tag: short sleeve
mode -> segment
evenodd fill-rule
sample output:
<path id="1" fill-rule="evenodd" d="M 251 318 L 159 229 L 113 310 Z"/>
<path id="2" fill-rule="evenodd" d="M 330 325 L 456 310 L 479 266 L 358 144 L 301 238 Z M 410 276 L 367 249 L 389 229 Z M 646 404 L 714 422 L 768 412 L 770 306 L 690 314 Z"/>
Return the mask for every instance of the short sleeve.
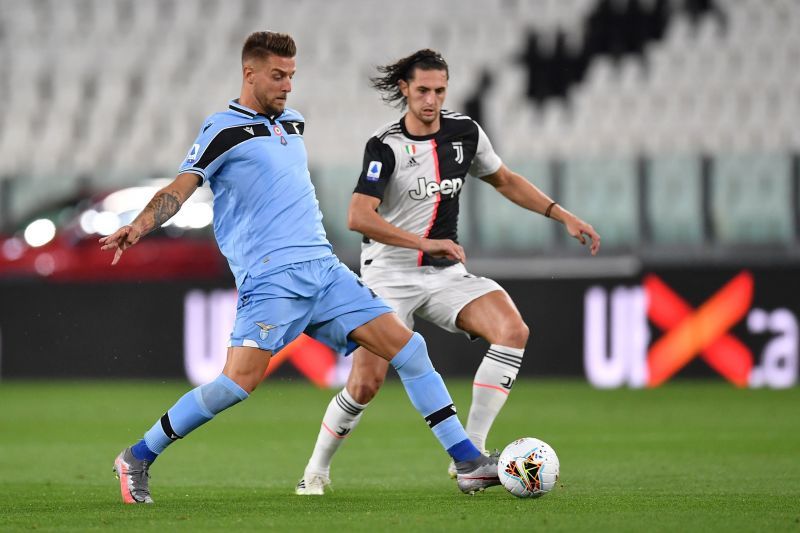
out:
<path id="1" fill-rule="evenodd" d="M 199 175 L 204 182 L 213 177 L 224 161 L 225 149 L 220 145 L 225 143 L 220 137 L 224 130 L 214 127 L 214 120 L 209 118 L 204 123 L 198 135 L 179 168 L 179 173 L 193 173 Z"/>
<path id="2" fill-rule="evenodd" d="M 480 126 L 476 123 L 478 130 L 478 142 L 475 156 L 470 167 L 469 173 L 473 176 L 479 178 L 495 173 L 499 169 L 502 164 L 502 160 L 495 152 L 488 137 Z"/>
<path id="3" fill-rule="evenodd" d="M 377 137 L 372 137 L 367 143 L 365 149 L 362 170 L 354 192 L 371 196 L 382 199 L 388 181 L 394 172 L 395 164 L 395 158 L 393 150 L 389 146 L 382 142 Z"/>

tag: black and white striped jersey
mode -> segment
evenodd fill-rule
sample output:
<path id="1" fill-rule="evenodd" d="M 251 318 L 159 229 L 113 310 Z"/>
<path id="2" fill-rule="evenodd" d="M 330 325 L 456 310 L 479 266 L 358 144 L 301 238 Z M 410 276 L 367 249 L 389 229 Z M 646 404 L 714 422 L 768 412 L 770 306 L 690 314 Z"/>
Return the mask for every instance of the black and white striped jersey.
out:
<path id="1" fill-rule="evenodd" d="M 387 124 L 374 133 L 366 144 L 362 171 L 354 192 L 380 198 L 378 214 L 393 225 L 409 232 L 432 239 L 451 239 L 458 242 L 457 233 L 460 194 L 468 174 L 479 178 L 496 172 L 502 163 L 482 128 L 471 117 L 442 109 L 440 117 L 441 127 L 434 135 L 414 136 L 407 131 L 404 119 Z M 451 260 L 434 258 L 415 250 L 387 245 L 364 238 L 362 246 L 361 263 L 397 267 L 410 266 L 445 266 L 453 264 Z"/>

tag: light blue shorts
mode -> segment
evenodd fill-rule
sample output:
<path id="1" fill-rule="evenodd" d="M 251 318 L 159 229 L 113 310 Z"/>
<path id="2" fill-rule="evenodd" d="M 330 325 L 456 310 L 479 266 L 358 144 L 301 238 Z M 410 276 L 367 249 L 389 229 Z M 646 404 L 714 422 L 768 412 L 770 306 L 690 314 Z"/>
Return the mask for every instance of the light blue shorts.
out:
<path id="1" fill-rule="evenodd" d="M 251 346 L 276 353 L 304 332 L 339 353 L 349 353 L 357 346 L 347 337 L 355 329 L 379 316 L 394 311 L 376 295 L 348 268 L 333 255 L 319 259 L 287 265 L 279 270 L 254 277 L 246 276 L 239 289 L 236 319 L 229 346 Z"/>

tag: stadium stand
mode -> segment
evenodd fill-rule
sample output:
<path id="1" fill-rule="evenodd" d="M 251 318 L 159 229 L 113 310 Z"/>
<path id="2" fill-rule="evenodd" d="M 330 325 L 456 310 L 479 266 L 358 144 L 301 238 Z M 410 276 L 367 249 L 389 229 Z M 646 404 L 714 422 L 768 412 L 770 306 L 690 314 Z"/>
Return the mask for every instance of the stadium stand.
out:
<path id="1" fill-rule="evenodd" d="M 291 103 L 307 117 L 306 138 L 318 188 L 345 197 L 352 188 L 366 138 L 382 123 L 396 118 L 397 111 L 385 106 L 367 84 L 375 66 L 426 45 L 441 50 L 450 63 L 452 79 L 448 107 L 476 109 L 499 154 L 531 171 L 531 178 L 564 194 L 563 201 L 597 223 L 609 245 L 624 250 L 649 240 L 650 245 L 703 242 L 702 217 L 709 215 L 721 244 L 795 242 L 796 203 L 784 201 L 792 192 L 791 156 L 800 150 L 800 7 L 796 0 L 495 0 L 473 2 L 408 0 L 375 5 L 368 0 L 337 3 L 320 0 L 277 1 L 77 0 L 0 0 L 0 179 L 9 180 L 12 197 L 0 219 L 7 221 L 40 202 L 69 192 L 82 178 L 102 187 L 128 183 L 134 178 L 171 175 L 205 116 L 223 107 L 239 90 L 237 58 L 244 35 L 265 27 L 292 33 L 299 43 L 299 71 Z M 484 221 L 513 220 L 515 211 L 483 190 L 476 190 L 470 223 L 462 223 L 466 238 L 487 249 L 549 248 L 558 244 L 549 231 L 511 229 L 503 238 Z M 697 171 L 700 156 L 712 157 L 710 213 L 703 213 L 702 184 Z M 738 194 L 758 193 L 758 208 L 771 214 L 760 222 Z M 647 198 L 640 198 L 639 158 L 647 158 Z M 552 175 L 552 160 L 563 162 L 563 176 Z M 619 207 L 611 214 L 602 204 L 615 198 Z"/>

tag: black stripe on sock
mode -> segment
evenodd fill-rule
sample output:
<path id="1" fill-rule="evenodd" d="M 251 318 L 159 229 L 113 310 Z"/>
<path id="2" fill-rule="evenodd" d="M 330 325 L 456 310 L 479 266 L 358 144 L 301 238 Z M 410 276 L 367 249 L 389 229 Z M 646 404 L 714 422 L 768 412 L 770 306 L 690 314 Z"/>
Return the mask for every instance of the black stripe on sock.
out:
<path id="1" fill-rule="evenodd" d="M 341 392 L 339 393 L 338 394 L 339 398 L 347 405 L 353 409 L 354 409 L 360 412 L 363 411 L 364 407 L 358 405 L 350 401 L 344 396 L 342 392 Z"/>
<path id="2" fill-rule="evenodd" d="M 360 409 L 354 406 L 349 402 L 339 393 L 335 397 L 337 403 L 341 409 L 352 415 L 357 416 L 364 409 Z"/>
<path id="3" fill-rule="evenodd" d="M 521 364 L 516 362 L 511 362 L 507 360 L 501 358 L 495 355 L 487 353 L 485 357 L 488 359 L 495 361 L 509 367 L 519 370 Z"/>
<path id="4" fill-rule="evenodd" d="M 455 405 L 451 404 L 427 416 L 425 419 L 431 429 L 432 428 L 447 419 L 451 417 L 456 415 L 456 410 Z"/>
<path id="5" fill-rule="evenodd" d="M 182 439 L 183 437 L 177 434 L 173 429 L 170 422 L 169 417 L 167 412 L 160 418 L 162 429 L 167 436 L 173 441 L 178 439 Z"/>
<path id="6" fill-rule="evenodd" d="M 514 360 L 521 363 L 522 359 L 522 356 L 508 353 L 500 351 L 494 349 L 490 349 L 486 352 L 488 353 L 509 359 Z"/>

